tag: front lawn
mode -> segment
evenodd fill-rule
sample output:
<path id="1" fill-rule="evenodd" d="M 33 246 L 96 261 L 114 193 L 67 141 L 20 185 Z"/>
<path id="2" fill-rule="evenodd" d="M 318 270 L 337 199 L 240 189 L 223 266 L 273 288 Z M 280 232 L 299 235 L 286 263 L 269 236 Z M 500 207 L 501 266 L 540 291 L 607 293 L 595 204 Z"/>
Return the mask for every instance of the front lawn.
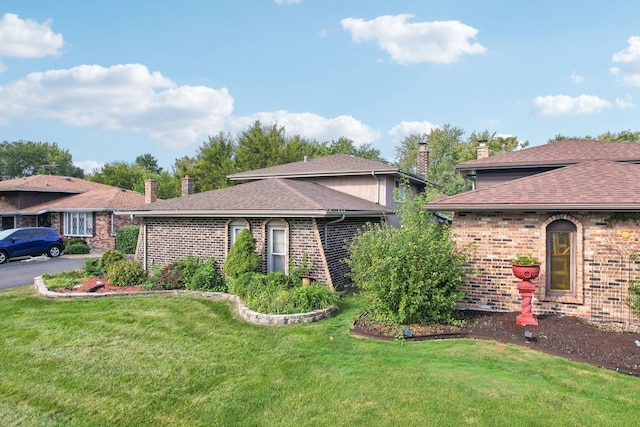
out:
<path id="1" fill-rule="evenodd" d="M 337 317 L 312 324 L 272 327 L 253 325 L 238 319 L 232 304 L 200 297 L 162 295 L 63 300 L 50 300 L 37 294 L 31 286 L 0 291 L 0 426 L 141 426 L 148 425 L 187 426 L 287 426 L 350 425 L 376 426 L 545 425 L 580 426 L 635 425 L 640 408 L 640 379 L 501 343 L 466 340 L 403 342 L 374 341 L 351 336 L 347 330 L 363 307 L 355 298 L 343 301 Z"/>

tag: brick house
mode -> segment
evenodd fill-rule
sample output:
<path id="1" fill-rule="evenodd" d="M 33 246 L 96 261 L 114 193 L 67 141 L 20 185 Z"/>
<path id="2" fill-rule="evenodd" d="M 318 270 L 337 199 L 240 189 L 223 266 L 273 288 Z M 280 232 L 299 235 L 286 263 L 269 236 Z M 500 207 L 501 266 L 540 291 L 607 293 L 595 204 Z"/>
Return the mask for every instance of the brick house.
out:
<path id="1" fill-rule="evenodd" d="M 457 165 L 458 170 L 474 182 L 475 190 L 433 201 L 424 208 L 428 210 L 453 212 L 453 231 L 460 246 L 470 248 L 474 265 L 471 283 L 462 289 L 467 293 L 460 308 L 490 311 L 520 311 L 520 296 L 516 288 L 519 280 L 512 275 L 510 260 L 517 254 L 531 253 L 541 260 L 541 274 L 534 282 L 537 287 L 533 299 L 533 314 L 572 315 L 598 321 L 639 322 L 626 304 L 629 283 L 640 279 L 640 144 L 582 140 L 567 140 L 489 157 L 486 147 L 480 146 L 478 159 Z"/>
<path id="2" fill-rule="evenodd" d="M 114 216 L 114 213 L 121 209 L 139 205 L 145 201 L 144 195 L 136 192 L 72 177 L 49 175 L 34 175 L 29 177 L 0 181 L 0 218 L 4 229 L 35 226 L 52 227 L 66 237 L 76 237 L 84 239 L 92 247 L 98 249 L 110 249 L 116 247 L 115 234 L 119 227 L 135 223 L 130 218 Z"/>
<path id="3" fill-rule="evenodd" d="M 202 258 L 216 258 L 219 267 L 223 265 L 229 250 L 240 230 L 249 229 L 257 243 L 257 251 L 262 257 L 262 272 L 278 270 L 286 273 L 291 260 L 299 263 L 305 254 L 315 265 L 311 277 L 332 287 L 346 284 L 347 267 L 342 261 L 347 255 L 345 245 L 365 223 L 384 220 L 397 221 L 393 213 L 396 207 L 393 195 L 396 188 L 416 193 L 424 189 L 424 178 L 421 174 L 403 173 L 394 166 L 341 154 L 328 156 L 230 175 L 231 180 L 245 182 L 227 188 L 192 194 L 193 178 L 183 177 L 182 197 L 155 202 L 154 190 L 155 182 L 147 180 L 147 204 L 120 212 L 138 219 L 142 225 L 136 257 L 147 269 L 154 264 L 164 265 L 190 254 Z"/>

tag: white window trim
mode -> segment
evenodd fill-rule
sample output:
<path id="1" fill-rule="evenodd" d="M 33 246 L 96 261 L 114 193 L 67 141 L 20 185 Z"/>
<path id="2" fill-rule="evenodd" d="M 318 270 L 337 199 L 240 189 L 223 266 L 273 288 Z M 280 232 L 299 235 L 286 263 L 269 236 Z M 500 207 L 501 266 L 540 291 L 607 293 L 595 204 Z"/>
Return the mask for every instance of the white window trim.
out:
<path id="1" fill-rule="evenodd" d="M 64 212 L 64 230 L 63 234 L 66 236 L 77 237 L 93 237 L 94 233 L 93 211 L 80 211 L 78 212 Z M 74 225 L 74 219 L 76 220 Z"/>
<path id="2" fill-rule="evenodd" d="M 282 223 L 278 222 L 277 223 L 269 224 L 268 229 L 268 263 L 267 261 L 268 272 L 274 271 L 274 262 L 273 260 L 274 256 L 282 256 L 284 260 L 285 271 L 282 272 L 286 274 L 286 262 L 288 250 L 287 234 L 286 225 Z M 284 235 L 284 253 L 274 252 L 274 246 L 273 248 L 274 239 L 273 237 L 274 231 L 282 231 Z"/>

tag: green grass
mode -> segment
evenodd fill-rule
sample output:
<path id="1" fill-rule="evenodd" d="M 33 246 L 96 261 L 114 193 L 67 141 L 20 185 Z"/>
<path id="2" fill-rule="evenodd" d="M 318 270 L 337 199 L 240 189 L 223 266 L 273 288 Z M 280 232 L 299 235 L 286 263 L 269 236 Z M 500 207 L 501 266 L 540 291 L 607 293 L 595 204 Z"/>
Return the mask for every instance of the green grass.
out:
<path id="1" fill-rule="evenodd" d="M 511 345 L 474 340 L 453 340 L 410 342 L 386 342 L 352 337 L 347 330 L 362 308 L 358 300 L 346 299 L 337 317 L 313 324 L 272 327 L 253 325 L 237 319 L 233 305 L 205 298 L 181 296 L 146 296 L 61 300 L 50 300 L 36 294 L 30 286 L 0 292 L 0 426 L 325 426 L 522 426 L 545 425 L 572 426 L 635 426 L 640 408 L 640 378 L 630 377 Z"/>

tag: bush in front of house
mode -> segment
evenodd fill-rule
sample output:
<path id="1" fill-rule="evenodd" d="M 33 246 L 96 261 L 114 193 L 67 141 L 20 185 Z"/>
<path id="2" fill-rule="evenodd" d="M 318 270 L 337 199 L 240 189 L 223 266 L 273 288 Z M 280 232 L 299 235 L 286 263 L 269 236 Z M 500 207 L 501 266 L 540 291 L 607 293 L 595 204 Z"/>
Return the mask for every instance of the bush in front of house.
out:
<path id="1" fill-rule="evenodd" d="M 302 287 L 294 280 L 280 272 L 272 272 L 266 275 L 253 272 L 249 272 L 228 280 L 229 291 L 240 297 L 247 307 L 255 311 L 266 314 L 289 314 L 307 312 L 327 308 L 332 305 L 336 305 L 339 298 L 338 294 L 323 284 L 317 283 Z"/>
<path id="2" fill-rule="evenodd" d="M 68 255 L 75 254 L 86 254 L 90 253 L 90 248 L 88 244 L 84 240 L 80 239 L 70 239 L 65 241 L 65 245 L 64 254 Z"/>
<path id="3" fill-rule="evenodd" d="M 177 260 L 163 267 L 155 267 L 145 284 L 145 289 L 160 290 L 169 290 L 184 289 L 198 291 L 221 292 L 225 292 L 227 288 L 224 279 L 217 268 L 217 263 L 215 259 L 203 260 L 189 254 L 186 258 Z"/>
<path id="4" fill-rule="evenodd" d="M 248 272 L 258 272 L 261 264 L 260 256 L 256 252 L 256 240 L 251 234 L 248 229 L 243 229 L 238 235 L 235 242 L 232 246 L 226 259 L 223 269 L 224 273 L 230 277 L 236 277 Z"/>
<path id="5" fill-rule="evenodd" d="M 109 249 L 103 253 L 103 255 L 99 258 L 89 258 L 85 260 L 83 271 L 87 276 L 99 277 L 100 276 L 106 276 L 112 265 L 125 259 L 123 254 L 117 250 Z"/>
<path id="6" fill-rule="evenodd" d="M 449 225 L 440 223 L 428 212 L 421 208 L 429 199 L 423 194 L 404 200 L 400 211 L 401 228 L 394 228 L 386 224 L 369 224 L 357 234 L 349 248 L 350 258 L 346 261 L 351 269 L 350 275 L 366 304 L 366 311 L 376 321 L 387 324 L 432 323 L 456 323 L 455 307 L 464 295 L 458 288 L 466 279 L 467 251 L 456 248 Z"/>
<path id="7" fill-rule="evenodd" d="M 117 286 L 138 286 L 143 284 L 147 277 L 147 273 L 140 262 L 131 260 L 125 260 L 123 259 L 112 264 L 107 271 L 107 278 L 110 283 Z"/>
<path id="8" fill-rule="evenodd" d="M 122 253 L 127 254 L 134 254 L 136 250 L 137 243 L 140 226 L 138 225 L 130 225 L 128 226 L 123 226 L 118 229 L 116 235 L 116 246 L 118 250 Z"/>

